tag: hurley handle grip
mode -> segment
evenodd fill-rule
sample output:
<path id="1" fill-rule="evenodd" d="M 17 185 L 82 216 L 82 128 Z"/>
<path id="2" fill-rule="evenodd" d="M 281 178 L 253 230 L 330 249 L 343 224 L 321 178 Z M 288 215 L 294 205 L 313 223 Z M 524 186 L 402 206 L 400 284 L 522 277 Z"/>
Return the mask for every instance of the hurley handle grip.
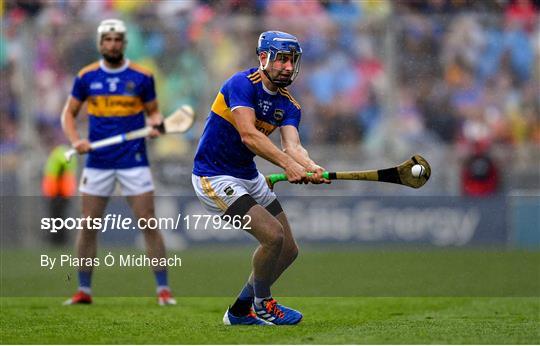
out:
<path id="1" fill-rule="evenodd" d="M 271 174 L 267 176 L 266 177 L 267 184 L 272 188 L 275 183 L 282 181 L 287 181 L 288 179 L 287 175 L 284 173 L 278 173 L 274 174 Z M 330 179 L 329 176 L 329 171 L 324 171 L 322 177 L 325 179 Z M 314 173 L 309 172 L 308 171 L 307 176 L 312 176 Z"/>

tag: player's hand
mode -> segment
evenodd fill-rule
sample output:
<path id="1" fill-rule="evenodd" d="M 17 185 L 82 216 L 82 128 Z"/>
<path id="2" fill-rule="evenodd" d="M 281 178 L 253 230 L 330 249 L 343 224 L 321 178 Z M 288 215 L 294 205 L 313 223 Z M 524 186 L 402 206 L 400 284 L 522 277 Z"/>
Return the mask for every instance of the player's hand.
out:
<path id="1" fill-rule="evenodd" d="M 85 154 L 92 150 L 91 149 L 90 142 L 86 139 L 81 139 L 72 143 L 72 147 L 76 150 L 78 154 Z"/>
<path id="2" fill-rule="evenodd" d="M 323 174 L 325 170 L 324 168 L 316 164 L 313 164 L 306 169 L 314 174 L 309 177 L 308 176 L 308 181 L 312 183 L 313 184 L 319 184 L 323 183 L 330 184 L 331 182 L 330 180 L 326 179 L 323 178 Z"/>
<path id="3" fill-rule="evenodd" d="M 159 136 L 160 136 L 160 132 L 157 129 L 153 128 L 152 128 L 148 136 L 150 138 L 155 138 Z"/>
<path id="4" fill-rule="evenodd" d="M 286 174 L 289 182 L 292 183 L 296 184 L 301 183 L 308 183 L 307 176 L 305 169 L 305 168 L 292 159 L 284 168 Z"/>
<path id="5" fill-rule="evenodd" d="M 153 138 L 155 138 L 161 135 L 161 134 L 158 129 L 155 128 L 160 125 L 162 125 L 161 124 L 163 120 L 160 117 L 159 119 L 149 118 L 148 121 L 148 125 L 152 127 L 152 128 L 148 136 L 148 137 Z"/>

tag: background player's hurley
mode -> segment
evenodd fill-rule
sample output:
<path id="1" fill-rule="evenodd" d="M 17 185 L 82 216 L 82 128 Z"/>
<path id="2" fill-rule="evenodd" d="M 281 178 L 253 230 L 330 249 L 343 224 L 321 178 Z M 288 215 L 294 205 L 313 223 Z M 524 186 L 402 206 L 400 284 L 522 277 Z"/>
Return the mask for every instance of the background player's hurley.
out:
<path id="1" fill-rule="evenodd" d="M 414 155 L 412 158 L 395 167 L 384 169 L 360 171 L 336 172 L 323 172 L 323 178 L 331 180 L 357 180 L 376 181 L 399 184 L 415 188 L 420 188 L 429 180 L 431 173 L 431 168 L 428 162 L 421 155 Z M 274 184 L 280 181 L 287 181 L 287 175 L 282 174 L 271 174 L 266 177 L 266 181 L 270 188 L 273 188 Z M 414 175 L 412 167 L 416 165 L 421 165 L 425 169 L 417 176 Z"/>
<path id="2" fill-rule="evenodd" d="M 172 133 L 183 133 L 189 130 L 193 126 L 195 118 L 195 114 L 191 106 L 187 105 L 184 105 L 180 107 L 169 116 L 165 118 L 161 125 L 154 126 L 161 134 Z M 122 134 L 117 135 L 97 141 L 91 143 L 90 145 L 92 150 L 109 146 L 148 136 L 153 127 L 150 126 Z M 78 152 L 73 148 L 65 152 L 65 157 L 67 161 L 70 161 L 71 157 Z"/>

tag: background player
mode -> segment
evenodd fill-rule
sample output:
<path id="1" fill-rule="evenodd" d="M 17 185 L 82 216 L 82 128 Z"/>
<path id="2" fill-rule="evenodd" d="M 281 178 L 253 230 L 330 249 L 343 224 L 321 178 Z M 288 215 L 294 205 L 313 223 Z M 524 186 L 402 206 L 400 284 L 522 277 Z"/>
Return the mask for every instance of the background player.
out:
<path id="1" fill-rule="evenodd" d="M 302 313 L 278 304 L 272 297 L 270 287 L 297 256 L 298 250 L 285 214 L 275 195 L 267 186 L 263 175 L 257 171 L 253 158 L 258 155 L 284 169 L 290 182 L 297 183 L 310 181 L 315 183 L 328 182 L 321 177 L 324 169 L 312 161 L 300 141 L 298 131 L 301 113 L 300 106 L 285 87 L 292 83 L 298 74 L 302 51 L 296 38 L 288 33 L 269 31 L 260 34 L 257 50 L 260 66 L 235 74 L 223 85 L 214 102 L 196 153 L 192 181 L 198 197 L 208 210 L 233 217 L 248 215 L 251 219 L 249 231 L 260 243 L 253 256 L 253 270 L 249 279 L 236 301 L 226 312 L 224 318 L 224 324 L 297 324 L 302 318 Z M 268 137 L 279 126 L 283 151 L 276 147 Z M 316 172 L 309 179 L 305 172 Z"/>
<path id="2" fill-rule="evenodd" d="M 63 130 L 74 148 L 81 154 L 86 153 L 90 151 L 89 142 L 143 127 L 146 113 L 149 125 L 161 124 L 163 118 L 158 108 L 153 77 L 150 72 L 131 62 L 123 55 L 126 44 L 126 27 L 122 21 L 115 19 L 109 19 L 101 22 L 97 30 L 97 43 L 102 59 L 85 67 L 79 72 L 62 114 Z M 81 178 L 80 190 L 82 194 L 82 211 L 84 217 L 101 218 L 107 205 L 108 198 L 113 193 L 117 180 L 120 184 L 121 189 L 136 217 L 148 219 L 154 217 L 153 184 L 144 139 L 140 139 L 90 152 Z M 97 250 L 97 230 L 82 229 L 78 234 L 76 247 L 78 258 L 95 258 Z M 79 271 L 79 291 L 65 304 L 91 303 L 91 266 L 80 266 Z M 148 254 L 152 258 L 165 258 L 165 249 L 163 239 L 159 230 L 142 229 Z M 168 287 L 166 267 L 153 267 L 157 283 L 158 304 L 163 305 L 176 304 Z M 80 138 L 76 128 L 75 118 L 85 100 L 88 100 L 89 132 L 89 140 Z M 150 136 L 158 136 L 159 132 L 155 131 Z"/>
<path id="3" fill-rule="evenodd" d="M 50 217 L 57 218 L 65 218 L 66 214 L 71 198 L 76 194 L 77 186 L 76 178 L 77 170 L 77 159 L 67 162 L 64 155 L 69 148 L 64 145 L 56 145 L 49 155 L 44 168 L 44 172 L 42 180 L 42 193 L 47 201 Z M 47 236 L 51 242 L 56 245 L 63 245 L 68 241 L 66 230 L 62 230 L 56 233 L 51 233 Z"/>

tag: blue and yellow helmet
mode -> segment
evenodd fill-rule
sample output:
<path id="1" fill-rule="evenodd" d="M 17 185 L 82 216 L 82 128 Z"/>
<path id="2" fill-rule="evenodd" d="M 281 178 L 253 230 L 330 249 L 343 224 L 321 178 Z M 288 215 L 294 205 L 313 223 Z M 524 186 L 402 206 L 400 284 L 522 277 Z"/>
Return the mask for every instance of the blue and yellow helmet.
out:
<path id="1" fill-rule="evenodd" d="M 264 66 L 261 64 L 260 68 L 274 84 L 280 87 L 284 87 L 292 83 L 298 74 L 299 72 L 302 50 L 296 37 L 288 33 L 277 31 L 267 31 L 262 33 L 259 37 L 256 53 L 259 55 L 263 52 L 268 53 L 269 58 Z M 294 65 L 293 73 L 287 82 L 279 81 L 275 81 L 270 78 L 266 70 L 270 61 L 275 61 L 279 54 L 292 54 Z"/>

